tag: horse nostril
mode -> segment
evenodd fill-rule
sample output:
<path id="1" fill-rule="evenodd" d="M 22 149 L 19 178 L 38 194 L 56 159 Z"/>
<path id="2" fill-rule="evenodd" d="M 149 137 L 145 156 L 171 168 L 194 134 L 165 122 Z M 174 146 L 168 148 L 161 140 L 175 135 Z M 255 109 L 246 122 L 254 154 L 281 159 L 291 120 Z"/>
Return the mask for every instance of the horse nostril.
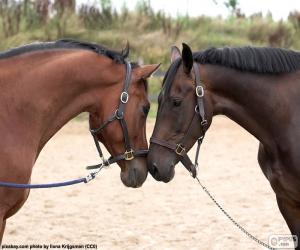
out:
<path id="1" fill-rule="evenodd" d="M 156 163 L 153 163 L 152 166 L 152 174 L 154 178 L 158 178 L 159 173 Z"/>

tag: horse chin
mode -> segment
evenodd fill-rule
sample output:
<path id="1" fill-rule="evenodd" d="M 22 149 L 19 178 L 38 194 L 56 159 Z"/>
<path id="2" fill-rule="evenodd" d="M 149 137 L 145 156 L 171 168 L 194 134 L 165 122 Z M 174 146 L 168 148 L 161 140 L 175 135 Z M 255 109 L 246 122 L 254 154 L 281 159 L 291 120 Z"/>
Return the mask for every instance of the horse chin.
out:
<path id="1" fill-rule="evenodd" d="M 135 188 L 141 187 L 142 185 L 145 181 L 146 180 L 148 171 L 146 165 L 146 160 L 144 159 L 137 158 L 133 160 L 128 162 L 125 162 L 125 166 L 126 167 L 122 168 L 120 176 L 121 180 L 126 187 L 130 187 Z"/>
<path id="2" fill-rule="evenodd" d="M 173 164 L 171 167 L 167 168 L 168 170 L 168 172 L 163 174 L 162 173 L 158 173 L 157 168 L 150 168 L 149 171 L 152 176 L 155 180 L 160 181 L 166 183 L 170 182 L 174 177 L 175 173 L 175 170 Z M 164 169 L 166 169 L 165 167 Z"/>

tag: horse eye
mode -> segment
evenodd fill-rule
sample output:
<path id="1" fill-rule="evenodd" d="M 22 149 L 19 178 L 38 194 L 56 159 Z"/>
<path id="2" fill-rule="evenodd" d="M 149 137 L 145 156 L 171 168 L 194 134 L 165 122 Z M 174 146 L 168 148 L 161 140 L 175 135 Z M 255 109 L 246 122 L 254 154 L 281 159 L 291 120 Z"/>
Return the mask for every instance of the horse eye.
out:
<path id="1" fill-rule="evenodd" d="M 146 105 L 148 106 L 143 106 L 143 112 L 146 116 L 149 112 L 150 108 L 150 106 Z"/>
<path id="2" fill-rule="evenodd" d="M 173 106 L 178 107 L 181 105 L 182 101 L 183 100 L 177 99 L 173 99 L 172 102 L 173 102 Z"/>

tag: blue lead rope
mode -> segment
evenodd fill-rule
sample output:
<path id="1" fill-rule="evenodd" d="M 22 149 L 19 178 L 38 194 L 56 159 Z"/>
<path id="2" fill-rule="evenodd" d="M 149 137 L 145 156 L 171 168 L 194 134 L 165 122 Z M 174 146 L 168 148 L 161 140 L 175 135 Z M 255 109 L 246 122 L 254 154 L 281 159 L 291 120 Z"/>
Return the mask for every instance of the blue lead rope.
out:
<path id="1" fill-rule="evenodd" d="M 14 188 L 25 189 L 34 189 L 51 188 L 68 186 L 83 183 L 87 183 L 94 179 L 95 179 L 96 176 L 100 171 L 103 168 L 101 164 L 99 168 L 96 172 L 91 173 L 88 175 L 86 177 L 73 180 L 64 182 L 53 183 L 45 184 L 20 184 L 8 182 L 0 182 L 0 187 Z"/>

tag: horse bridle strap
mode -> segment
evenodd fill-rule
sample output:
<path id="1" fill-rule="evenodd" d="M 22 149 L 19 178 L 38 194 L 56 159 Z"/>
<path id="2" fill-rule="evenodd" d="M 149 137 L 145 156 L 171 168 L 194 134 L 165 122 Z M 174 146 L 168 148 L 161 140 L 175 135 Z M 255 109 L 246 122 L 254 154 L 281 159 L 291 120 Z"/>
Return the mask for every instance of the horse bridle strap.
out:
<path id="1" fill-rule="evenodd" d="M 176 144 L 167 142 L 167 141 L 152 137 L 150 140 L 150 143 L 154 143 L 167 148 L 175 152 L 180 158 L 181 162 L 191 174 L 195 178 L 197 175 L 197 171 L 199 154 L 201 145 L 207 128 L 207 121 L 205 116 L 204 101 L 204 89 L 201 82 L 199 69 L 196 63 L 194 63 L 193 68 L 195 76 L 195 92 L 197 103 L 195 108 L 195 112 L 186 132 L 184 136 L 180 142 Z M 202 136 L 197 140 L 197 146 L 195 160 L 194 165 L 187 154 L 187 151 L 185 147 L 185 141 L 189 133 L 197 113 L 200 117 L 201 123 Z"/>
<path id="2" fill-rule="evenodd" d="M 95 165 L 86 167 L 89 169 L 95 169 L 99 168 L 103 166 L 108 166 L 116 162 L 123 160 L 129 161 L 135 158 L 135 157 L 146 156 L 149 150 L 133 150 L 131 146 L 127 125 L 124 114 L 125 110 L 126 103 L 128 102 L 129 98 L 128 90 L 130 85 L 132 71 L 130 62 L 126 61 L 125 66 L 126 64 L 126 73 L 123 90 L 121 92 L 119 105 L 113 115 L 109 118 L 101 125 L 98 128 L 90 129 L 90 131 L 93 137 L 96 148 L 102 161 L 102 163 Z M 100 144 L 96 135 L 100 132 L 108 125 L 115 120 L 118 120 L 121 126 L 124 138 L 125 152 L 122 154 L 115 156 L 111 156 L 107 161 L 104 157 Z"/>

